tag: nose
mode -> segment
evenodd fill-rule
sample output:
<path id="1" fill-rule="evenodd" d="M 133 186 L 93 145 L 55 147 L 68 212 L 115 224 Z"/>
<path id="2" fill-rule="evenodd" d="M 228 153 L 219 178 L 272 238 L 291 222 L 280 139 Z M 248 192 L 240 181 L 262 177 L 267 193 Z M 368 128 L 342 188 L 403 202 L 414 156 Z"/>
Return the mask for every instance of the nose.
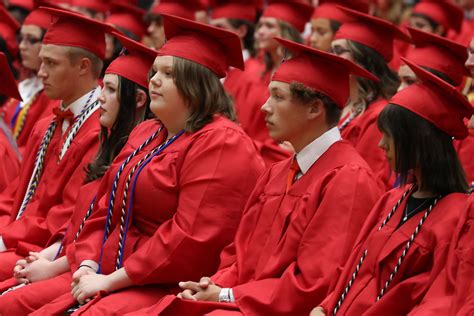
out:
<path id="1" fill-rule="evenodd" d="M 266 101 L 261 107 L 260 109 L 262 113 L 263 112 L 267 114 L 271 113 L 271 108 L 269 104 L 270 96 Z"/>
<path id="2" fill-rule="evenodd" d="M 38 71 L 37 76 L 42 79 L 45 79 L 47 76 L 47 74 L 44 69 L 43 63 L 42 62 Z"/>
<path id="3" fill-rule="evenodd" d="M 152 34 L 155 29 L 155 22 L 151 22 L 147 29 L 147 32 L 150 34 Z"/>
<path id="4" fill-rule="evenodd" d="M 382 136 L 378 144 L 378 147 L 385 150 L 385 144 L 384 137 Z"/>
<path id="5" fill-rule="evenodd" d="M 104 92 L 105 88 L 104 86 L 101 90 L 101 93 L 98 99 L 98 101 L 102 104 L 106 103 L 105 102 L 105 97 Z"/>

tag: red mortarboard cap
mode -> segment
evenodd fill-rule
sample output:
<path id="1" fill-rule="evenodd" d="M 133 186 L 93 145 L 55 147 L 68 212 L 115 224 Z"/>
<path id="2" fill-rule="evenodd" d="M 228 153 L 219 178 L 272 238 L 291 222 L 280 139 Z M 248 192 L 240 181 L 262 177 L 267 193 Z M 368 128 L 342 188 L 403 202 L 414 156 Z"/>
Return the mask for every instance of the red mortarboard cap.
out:
<path id="1" fill-rule="evenodd" d="M 422 117 L 435 125 L 449 135 L 457 139 L 463 139 L 468 135 L 468 131 L 464 121 L 465 118 L 470 118 L 474 113 L 473 109 L 469 102 L 457 89 L 436 76 L 416 65 L 412 62 L 402 57 L 402 60 L 414 71 L 421 83 L 413 84 L 394 95 L 389 102 L 403 107 Z"/>
<path id="2" fill-rule="evenodd" d="M 18 45 L 16 39 L 16 33 L 20 27 L 20 25 L 10 14 L 5 7 L 0 7 L 0 36 L 4 39 L 11 54 L 15 56 L 18 51 Z"/>
<path id="3" fill-rule="evenodd" d="M 424 32 L 413 28 L 408 28 L 413 41 L 415 45 L 415 48 L 409 51 L 405 57 L 420 66 L 427 67 L 435 70 L 447 75 L 451 79 L 458 85 L 462 82 L 463 76 L 469 76 L 469 72 L 464 64 L 468 56 L 466 47 L 448 39 L 429 33 Z"/>
<path id="4" fill-rule="evenodd" d="M 169 55 L 184 58 L 193 61 L 206 67 L 218 75 L 220 78 L 225 77 L 228 67 L 231 66 L 244 70 L 244 64 L 241 49 L 241 41 L 237 34 L 223 29 L 178 17 L 165 14 L 162 14 L 164 22 L 164 28 L 167 41 L 158 52 L 159 56 Z"/>
<path id="5" fill-rule="evenodd" d="M 60 9 L 62 8 L 50 2 L 41 0 L 34 0 L 35 9 L 28 14 L 23 23 L 23 25 L 34 25 L 44 29 L 46 29 L 50 26 L 51 22 L 51 14 L 43 10 L 38 9 L 40 6 Z"/>
<path id="6" fill-rule="evenodd" d="M 9 2 L 9 6 L 14 6 L 23 8 L 29 11 L 33 10 L 34 6 L 34 4 L 32 0 L 10 0 Z"/>
<path id="7" fill-rule="evenodd" d="M 349 78 L 351 74 L 377 81 L 379 79 L 366 70 L 348 60 L 329 53 L 281 38 L 276 38 L 276 40 L 286 47 L 293 53 L 294 57 L 282 63 L 272 77 L 272 81 L 279 81 L 287 83 L 298 82 L 317 91 L 319 91 L 330 97 L 341 109 L 345 106 L 349 97 L 350 89 L 350 82 Z"/>
<path id="8" fill-rule="evenodd" d="M 0 94 L 6 95 L 6 96 L 14 98 L 18 100 L 22 100 L 15 80 L 8 63 L 6 56 L 0 52 Z"/>
<path id="9" fill-rule="evenodd" d="M 140 38 L 146 33 L 146 29 L 147 27 L 143 19 L 145 11 L 135 6 L 129 4 L 125 4 L 117 2 L 113 2 L 111 5 L 111 14 L 106 18 L 105 22 L 122 28 L 127 30 L 133 33 Z"/>
<path id="10" fill-rule="evenodd" d="M 425 15 L 437 23 L 443 26 L 446 30 L 453 29 L 457 32 L 460 32 L 464 16 L 462 9 L 455 4 L 447 0 L 423 0 L 413 7 L 412 13 Z"/>
<path id="11" fill-rule="evenodd" d="M 119 39 L 122 44 L 127 50 L 129 54 L 121 55 L 114 60 L 108 67 L 105 72 L 107 74 L 116 74 L 126 78 L 145 88 L 148 88 L 148 73 L 157 55 L 157 51 L 150 49 L 143 45 L 117 32 L 112 32 L 111 34 Z"/>
<path id="12" fill-rule="evenodd" d="M 71 6 L 79 7 L 89 9 L 98 12 L 106 13 L 109 9 L 109 1 L 105 0 L 71 0 L 70 2 Z"/>
<path id="13" fill-rule="evenodd" d="M 350 8 L 364 13 L 368 13 L 369 9 L 369 2 L 362 0 L 320 0 L 318 5 L 313 12 L 312 19 L 322 18 L 327 19 L 333 20 L 342 23 L 350 22 L 354 18 L 352 18 L 339 10 L 338 5 Z"/>
<path id="14" fill-rule="evenodd" d="M 305 25 L 310 19 L 314 9 L 311 5 L 297 1 L 288 1 L 276 0 L 269 3 L 262 15 L 264 17 L 270 17 L 278 19 L 286 22 L 296 28 L 299 32 L 303 32 Z"/>
<path id="15" fill-rule="evenodd" d="M 165 14 L 177 16 L 185 18 L 191 20 L 195 20 L 195 12 L 202 9 L 201 3 L 197 0 L 188 0 L 184 1 L 174 0 L 162 0 L 158 2 L 160 3 L 155 4 L 151 10 L 152 14 Z"/>
<path id="16" fill-rule="evenodd" d="M 223 18 L 240 19 L 247 20 L 253 22 L 255 21 L 257 12 L 257 6 L 254 0 L 245 1 L 245 0 L 238 1 L 238 0 L 215 0 L 211 2 L 212 11 L 211 14 L 212 19 Z"/>
<path id="17" fill-rule="evenodd" d="M 106 24 L 86 17 L 78 13 L 53 8 L 41 7 L 41 9 L 49 13 L 53 16 L 53 21 L 45 35 L 43 40 L 43 44 L 51 44 L 56 45 L 77 47 L 82 48 L 96 54 L 99 58 L 104 59 L 106 46 L 105 41 L 105 31 L 111 29 L 112 27 Z"/>
<path id="18" fill-rule="evenodd" d="M 387 62 L 392 59 L 394 50 L 393 43 L 395 38 L 407 41 L 410 41 L 409 37 L 404 33 L 394 24 L 383 19 L 376 17 L 354 10 L 339 6 L 339 9 L 346 13 L 354 18 L 353 21 L 343 24 L 337 32 L 334 39 L 346 39 L 354 41 L 367 46 L 373 49 L 383 56 L 383 57 Z"/>

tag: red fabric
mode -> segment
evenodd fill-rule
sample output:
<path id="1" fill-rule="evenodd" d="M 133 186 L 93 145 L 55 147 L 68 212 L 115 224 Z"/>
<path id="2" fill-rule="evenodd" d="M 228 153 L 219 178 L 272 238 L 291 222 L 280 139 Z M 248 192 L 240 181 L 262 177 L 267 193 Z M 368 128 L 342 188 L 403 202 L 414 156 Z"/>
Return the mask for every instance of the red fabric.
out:
<path id="1" fill-rule="evenodd" d="M 184 4 L 177 0 L 165 0 L 157 2 L 152 8 L 151 11 L 154 14 L 169 14 L 182 17 L 191 20 L 195 20 L 195 12 L 200 9 L 200 4 L 198 0 L 186 0 Z"/>
<path id="2" fill-rule="evenodd" d="M 9 64 L 5 55 L 3 52 L 0 52 L 0 94 L 15 98 L 15 99 L 20 100 L 22 99 L 18 90 L 17 84 L 14 77 Z M 2 38 L 6 36 L 2 33 L 1 24 L 0 25 L 0 34 Z M 0 12 L 5 9 L 0 7 Z M 4 19 L 4 17 L 1 18 Z"/>
<path id="3" fill-rule="evenodd" d="M 133 208 L 133 221 L 129 228 L 124 253 L 124 267 L 132 281 L 137 285 L 150 284 L 175 284 L 182 279 L 194 279 L 202 275 L 212 273 L 218 267 L 218 257 L 221 249 L 231 241 L 237 227 L 245 201 L 262 169 L 263 165 L 250 140 L 237 125 L 221 117 L 216 117 L 213 121 L 200 130 L 192 134 L 184 134 L 151 161 L 139 176 L 136 186 Z M 102 240 L 108 194 L 98 202 L 97 209 L 87 222 L 79 238 L 71 250 L 75 257 L 68 255 L 69 261 L 73 268 L 87 258 L 98 262 Z M 117 251 L 119 230 L 118 225 L 121 203 L 115 203 L 111 232 L 103 250 L 102 273 L 108 274 L 114 271 Z M 131 169 L 146 153 L 163 141 L 165 135 L 161 135 L 127 164 L 119 181 L 116 201 L 121 201 L 125 180 Z M 158 129 L 159 123 L 151 120 L 138 126 L 133 133 L 141 133 L 153 126 Z M 201 268 L 189 265 L 190 259 L 200 257 Z M 113 177 L 118 169 L 112 166 L 108 172 Z M 110 188 L 112 182 L 108 182 L 106 187 Z"/>
<path id="4" fill-rule="evenodd" d="M 257 10 L 257 6 L 254 0 L 244 1 L 241 0 L 237 1 L 219 1 L 214 0 L 212 4 L 211 18 L 214 19 L 222 18 L 233 19 L 240 19 L 247 20 L 253 23 L 256 19 Z"/>
<path id="5" fill-rule="evenodd" d="M 457 32 L 459 32 L 461 28 L 463 20 L 464 14 L 463 10 L 456 4 L 451 1 L 441 0 L 443 1 L 435 0 L 422 0 L 414 6 L 412 10 L 412 14 L 414 13 L 424 15 L 431 19 L 437 23 L 443 26 L 445 30 L 453 29 Z"/>
<path id="6" fill-rule="evenodd" d="M 49 27 L 43 39 L 43 44 L 50 44 L 64 46 L 69 46 L 82 48 L 95 54 L 101 59 L 105 59 L 105 30 L 112 28 L 104 23 L 88 18 L 81 14 L 65 10 L 47 7 L 43 7 L 42 9 L 53 16 L 51 25 Z M 98 3 L 100 2 L 95 0 L 91 3 Z"/>
<path id="7" fill-rule="evenodd" d="M 288 23 L 300 32 L 303 33 L 305 25 L 310 19 L 314 9 L 315 8 L 311 5 L 299 0 L 289 1 L 276 0 L 270 2 L 267 6 L 262 14 L 263 17 L 269 17 L 278 19 Z"/>
<path id="8" fill-rule="evenodd" d="M 1 159 L 0 168 L 0 193 L 6 188 L 11 185 L 13 180 L 18 176 L 20 168 L 20 162 L 17 154 L 12 147 L 9 140 L 5 134 L 0 129 L 0 155 Z"/>
<path id="9" fill-rule="evenodd" d="M 71 285 L 72 280 L 70 271 L 69 272 L 52 279 L 36 283 L 32 283 L 26 286 L 19 288 L 4 295 L 0 296 L 0 311 L 1 315 L 26 315 L 37 310 L 39 308 L 45 304 L 50 302 L 60 295 L 71 292 Z M 10 279 L 0 284 L 0 290 L 3 291 L 7 289 L 15 283 L 14 279 Z M 44 314 L 48 316 L 53 314 Z M 42 313 L 38 312 L 37 315 Z"/>
<path id="10" fill-rule="evenodd" d="M 453 143 L 462 165 L 466 174 L 466 177 L 470 186 L 473 187 L 474 183 L 474 158 L 473 160 L 474 152 L 474 129 L 468 129 L 469 135 L 465 139 L 461 140 L 455 140 Z"/>
<path id="11" fill-rule="evenodd" d="M 471 40 L 474 34 L 474 31 L 472 25 L 472 21 L 464 20 L 461 27 L 461 31 L 458 33 L 453 30 L 450 30 L 447 35 L 447 39 L 448 38 L 464 46 L 469 46 Z"/>
<path id="12" fill-rule="evenodd" d="M 343 6 L 366 13 L 370 12 L 369 11 L 369 1 L 363 0 L 358 1 L 350 0 L 333 0 L 325 1 L 323 0 L 318 2 L 318 5 L 313 12 L 312 19 L 322 18 L 336 21 L 340 23 L 351 22 L 351 17 L 346 15 L 340 10 L 339 10 L 338 6 Z"/>
<path id="13" fill-rule="evenodd" d="M 57 105 L 59 105 L 59 101 L 55 100 L 50 100 L 42 90 L 31 105 L 29 109 L 21 132 L 16 140 L 22 156 L 26 155 L 25 151 L 28 140 L 35 124 L 39 121 L 46 117 L 51 115 L 52 108 Z M 14 99 L 9 99 L 5 104 L 2 110 L 2 113 L 4 116 L 5 123 L 10 126 L 12 120 L 18 105 L 18 101 Z"/>
<path id="14" fill-rule="evenodd" d="M 294 157 L 293 159 L 288 172 L 287 179 L 286 193 L 288 191 L 295 181 L 295 177 L 297 173 L 301 171 L 297 161 Z"/>
<path id="15" fill-rule="evenodd" d="M 233 288 L 237 308 L 245 315 L 308 315 L 311 309 L 327 295 L 330 288 L 334 285 L 342 267 L 349 256 L 356 237 L 370 209 L 382 192 L 368 166 L 347 141 L 339 141 L 332 145 L 304 175 L 286 192 L 286 179 L 291 159 L 282 161 L 266 171 L 260 179 L 248 201 L 244 215 L 233 244 L 226 248 L 221 257 L 221 268 L 212 278 L 218 286 Z M 183 302 L 184 304 L 209 304 L 205 302 Z M 226 304 L 217 304 L 213 309 L 226 306 Z M 160 310 L 160 304 L 156 304 L 155 309 Z M 172 310 L 164 315 L 173 315 Z M 173 308 L 181 304 L 175 303 Z"/>
<path id="16" fill-rule="evenodd" d="M 344 58 L 332 54 L 281 38 L 275 38 L 283 47 L 287 48 L 293 53 L 293 57 L 281 64 L 272 76 L 272 81 L 278 81 L 290 84 L 294 82 L 299 82 L 312 89 L 323 93 L 329 97 L 337 104 L 340 109 L 344 108 L 349 97 L 350 85 L 350 74 L 378 81 L 378 78 L 363 68 Z M 332 84 L 337 81 L 339 84 Z"/>
<path id="17" fill-rule="evenodd" d="M 11 212 L 10 224 L 0 229 L 0 233 L 7 248 L 15 248 L 20 241 L 39 246 L 44 247 L 49 239 L 70 217 L 77 195 L 78 188 L 82 185 L 85 177 L 84 167 L 89 163 L 97 151 L 100 128 L 98 117 L 100 112 L 96 111 L 85 122 L 79 130 L 62 160 L 58 164 L 61 134 L 61 128 L 57 127 L 53 135 L 45 157 L 42 176 L 35 193 L 20 219 L 14 220 L 20 207 L 33 170 L 38 147 L 53 117 L 47 117 L 37 123 L 30 137 L 19 178 L 19 184 L 13 199 L 13 207 L 9 210 L 1 209 L 0 214 Z M 3 192 L 2 199 L 11 200 L 10 192 Z"/>
<path id="18" fill-rule="evenodd" d="M 474 196 L 471 196 L 470 200 L 463 209 L 451 243 L 446 264 L 441 273 L 438 275 L 420 304 L 414 310 L 410 312 L 409 316 L 442 315 L 460 315 L 471 316 L 474 312 L 474 283 L 473 279 L 474 271 L 474 249 L 473 245 L 474 237 Z"/>
<path id="19" fill-rule="evenodd" d="M 227 71 L 230 66 L 244 70 L 244 63 L 242 53 L 241 41 L 237 34 L 224 29 L 174 16 L 162 14 L 163 22 L 167 42 L 162 46 L 158 52 L 158 56 L 175 56 L 193 61 L 209 69 L 221 78 L 225 77 Z M 193 46 L 193 51 L 188 49 Z"/>
<path id="20" fill-rule="evenodd" d="M 384 184 L 387 189 L 393 188 L 390 180 L 391 172 L 383 150 L 378 147 L 378 143 L 382 137 L 382 135 L 377 126 L 377 119 L 379 114 L 387 103 L 387 100 L 381 99 L 370 104 L 366 111 L 349 123 L 341 132 L 342 138 L 347 140 L 352 143 L 358 152 L 367 162 L 374 172 L 374 173 Z"/>
<path id="21" fill-rule="evenodd" d="M 350 258 L 345 266 L 334 290 L 324 301 L 322 305 L 328 313 L 331 313 L 350 278 L 364 250 L 369 250 L 358 274 L 337 315 L 405 315 L 421 301 L 434 279 L 438 275 L 445 264 L 450 243 L 459 217 L 469 195 L 458 193 L 453 193 L 440 200 L 426 220 L 415 240 L 405 257 L 386 294 L 376 303 L 376 298 L 395 266 L 398 259 L 405 248 L 409 238 L 414 231 L 424 213 L 420 212 L 411 218 L 404 224 L 398 228 L 407 199 L 401 204 L 393 216 L 382 229 L 378 230 L 379 226 L 407 188 L 399 188 L 388 192 L 379 201 L 372 210 L 360 233 Z"/>
<path id="22" fill-rule="evenodd" d="M 110 15 L 106 17 L 105 22 L 122 28 L 127 30 L 133 33 L 140 39 L 146 34 L 147 25 L 144 21 L 145 10 L 139 8 L 135 5 L 131 4 L 116 2 L 111 2 Z"/>
<path id="23" fill-rule="evenodd" d="M 0 280 L 2 281 L 10 278 L 13 277 L 13 269 L 15 266 L 16 262 L 20 259 L 24 258 L 24 257 L 17 254 L 16 254 L 14 249 L 8 249 L 8 250 L 1 253 L 0 254 Z"/>
<path id="24" fill-rule="evenodd" d="M 410 86 L 400 91 L 391 98 L 390 103 L 396 104 L 405 108 L 425 119 L 433 124 L 447 134 L 457 139 L 464 139 L 468 134 L 467 128 L 464 119 L 470 119 L 474 113 L 474 109 L 465 96 L 460 93 L 457 88 L 447 83 L 442 79 L 438 77 L 405 58 L 401 58 L 413 71 L 421 82 Z M 448 121 L 446 117 L 450 118 Z"/>

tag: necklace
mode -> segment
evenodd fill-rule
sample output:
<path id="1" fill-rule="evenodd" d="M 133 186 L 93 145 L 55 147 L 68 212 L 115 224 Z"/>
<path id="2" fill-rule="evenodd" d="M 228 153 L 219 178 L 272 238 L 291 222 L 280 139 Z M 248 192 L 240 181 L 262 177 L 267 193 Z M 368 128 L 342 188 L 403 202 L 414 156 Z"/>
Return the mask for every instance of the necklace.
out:
<path id="1" fill-rule="evenodd" d="M 404 214 L 405 214 L 403 218 L 403 222 L 406 222 L 411 215 L 416 213 L 417 211 L 422 209 L 422 207 L 426 205 L 428 201 L 433 200 L 429 198 L 427 198 L 418 206 L 412 210 L 410 212 L 408 209 L 408 202 L 406 205 L 404 210 Z"/>

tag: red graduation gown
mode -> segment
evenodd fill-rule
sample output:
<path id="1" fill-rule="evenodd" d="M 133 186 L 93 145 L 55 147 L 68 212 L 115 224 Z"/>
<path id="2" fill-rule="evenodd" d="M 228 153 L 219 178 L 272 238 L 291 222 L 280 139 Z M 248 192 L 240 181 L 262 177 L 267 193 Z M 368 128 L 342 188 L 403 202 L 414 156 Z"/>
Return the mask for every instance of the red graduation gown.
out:
<path id="1" fill-rule="evenodd" d="M 61 128 L 57 127 L 53 135 L 45 157 L 43 171 L 39 184 L 33 197 L 21 217 L 15 221 L 16 216 L 21 204 L 33 170 L 36 154 L 44 134 L 53 118 L 49 117 L 38 122 L 33 131 L 28 146 L 28 154 L 23 162 L 19 180 L 19 185 L 13 200 L 13 207 L 11 211 L 10 223 L 0 229 L 0 233 L 7 248 L 23 254 L 29 250 L 38 250 L 44 248 L 51 236 L 61 228 L 70 216 L 77 197 L 78 190 L 84 182 L 85 174 L 85 167 L 96 153 L 98 145 L 98 136 L 100 129 L 98 118 L 99 114 L 97 110 L 87 119 L 79 130 L 62 160 L 58 164 L 59 151 L 62 144 Z M 0 276 L 4 279 L 11 276 L 11 268 L 1 260 L 4 254 L 0 254 L 0 261 L 2 261 Z M 2 210 L 3 214 L 10 210 Z"/>
<path id="2" fill-rule="evenodd" d="M 236 305 L 217 303 L 182 301 L 178 299 L 171 305 L 162 307 L 170 301 L 169 297 L 162 303 L 141 312 L 155 316 L 159 310 L 165 310 L 164 315 L 200 315 L 210 312 L 228 314 L 220 309 L 234 309 L 246 315 L 307 315 L 315 304 L 322 301 L 336 280 L 349 255 L 356 237 L 371 207 L 383 192 L 368 166 L 347 141 L 339 141 L 332 145 L 298 181 L 286 192 L 287 175 L 291 160 L 289 159 L 273 165 L 259 180 L 247 204 L 245 213 L 234 241 L 221 255 L 221 268 L 211 279 L 219 286 L 232 288 L 236 301 Z"/>
<path id="3" fill-rule="evenodd" d="M 341 132 L 342 137 L 352 143 L 361 156 L 366 160 L 376 176 L 384 183 L 387 189 L 390 189 L 392 186 L 390 182 L 391 172 L 383 150 L 378 147 L 378 143 L 382 137 L 382 133 L 378 130 L 377 123 L 378 116 L 387 103 L 387 100 L 381 99 L 370 104 L 365 112 L 347 125 Z"/>
<path id="4" fill-rule="evenodd" d="M 464 315 L 469 316 L 474 314 L 474 224 L 474 195 L 471 194 L 469 201 L 463 209 L 463 213 L 460 219 L 451 243 L 446 264 L 440 274 L 438 275 L 420 304 L 409 315 L 413 316 L 430 315 Z"/>
<path id="5" fill-rule="evenodd" d="M 473 160 L 474 154 L 474 129 L 469 129 L 469 135 L 465 139 L 461 140 L 454 140 L 454 146 L 458 155 L 462 165 L 466 174 L 466 177 L 470 186 L 473 187 L 474 185 L 474 158 Z"/>
<path id="6" fill-rule="evenodd" d="M 25 121 L 20 133 L 16 141 L 22 155 L 26 155 L 25 150 L 32 131 L 36 123 L 46 117 L 50 116 L 53 107 L 59 105 L 59 100 L 52 100 L 47 97 L 43 89 L 37 96 L 34 101 L 31 105 L 27 113 Z M 12 99 L 6 102 L 3 110 L 4 118 L 5 122 L 9 127 L 15 113 L 18 104 L 18 100 Z"/>
<path id="7" fill-rule="evenodd" d="M 404 249 L 409 238 L 424 215 L 424 211 L 415 215 L 397 229 L 404 212 L 407 198 L 402 203 L 388 223 L 379 231 L 379 226 L 399 199 L 406 188 L 400 188 L 389 191 L 383 196 L 372 210 L 370 215 L 361 231 L 351 256 L 347 262 L 334 290 L 331 295 L 326 298 L 322 304 L 328 315 L 331 314 L 350 278 L 364 250 L 368 249 L 368 253 L 356 278 L 337 315 L 405 315 L 421 301 L 434 279 L 440 272 L 445 263 L 451 239 L 463 206 L 466 202 L 468 195 L 459 193 L 450 194 L 439 201 L 426 220 L 389 287 L 385 295 L 376 303 L 376 298 L 395 266 L 397 261 Z"/>
<path id="8" fill-rule="evenodd" d="M 33 283 L 27 286 L 18 289 L 0 297 L 0 315 L 25 315 L 34 311 L 55 299 L 62 294 L 70 293 L 71 273 L 70 271 L 55 278 Z M 71 218 L 60 230 L 51 237 L 49 244 L 54 243 L 64 235 L 63 242 L 63 251 L 60 255 L 67 254 L 70 263 L 74 257 L 74 249 L 73 242 L 80 226 L 89 208 L 92 201 L 95 197 L 95 206 L 102 196 L 107 193 L 111 179 L 114 175 L 106 172 L 102 179 L 98 179 L 82 186 L 78 191 L 78 195 Z M 146 129 L 142 128 L 139 132 L 132 132 L 127 144 L 117 156 L 110 168 L 117 170 L 122 163 L 128 156 L 132 152 L 152 134 L 157 127 L 153 124 L 148 124 L 150 128 Z M 15 278 L 0 283 L 0 292 L 4 291 L 16 284 Z"/>
<path id="9" fill-rule="evenodd" d="M 0 131 L 0 186 L 0 192 L 10 185 L 12 185 L 12 181 L 18 176 L 20 168 L 20 163 L 18 155 L 12 147 L 9 140 L 0 128 Z"/>
<path id="10" fill-rule="evenodd" d="M 124 268 L 135 285 L 161 285 L 162 290 L 145 291 L 139 287 L 131 287 L 110 295 L 110 299 L 95 300 L 81 309 L 80 313 L 128 308 L 141 308 L 138 302 L 127 300 L 127 294 L 143 291 L 141 295 L 155 294 L 150 304 L 172 289 L 164 284 L 175 284 L 184 279 L 194 279 L 202 275 L 212 273 L 218 268 L 220 250 L 232 240 L 240 220 L 243 207 L 258 177 L 263 170 L 263 164 L 248 136 L 234 123 L 217 115 L 214 120 L 198 131 L 191 134 L 185 133 L 150 162 L 143 170 L 136 183 L 131 223 L 129 227 L 124 254 Z M 101 199 L 97 210 L 86 224 L 82 233 L 74 246 L 74 261 L 76 265 L 86 259 L 99 260 L 107 203 L 106 199 Z M 117 202 L 114 206 L 111 233 L 104 246 L 101 273 L 108 274 L 114 272 L 117 253 L 121 204 Z M 116 201 L 121 201 L 126 178 L 134 165 L 148 152 L 163 141 L 166 131 L 127 164 L 118 183 Z M 158 129 L 159 122 L 145 122 L 137 127 L 138 131 L 152 124 Z M 197 258 L 203 264 L 198 268 L 190 264 Z M 66 294 L 65 301 L 70 303 L 71 295 Z M 108 172 L 115 176 L 116 170 L 110 168 Z M 117 298 L 121 298 L 119 302 L 115 302 Z M 50 311 L 46 305 L 45 310 Z"/>

